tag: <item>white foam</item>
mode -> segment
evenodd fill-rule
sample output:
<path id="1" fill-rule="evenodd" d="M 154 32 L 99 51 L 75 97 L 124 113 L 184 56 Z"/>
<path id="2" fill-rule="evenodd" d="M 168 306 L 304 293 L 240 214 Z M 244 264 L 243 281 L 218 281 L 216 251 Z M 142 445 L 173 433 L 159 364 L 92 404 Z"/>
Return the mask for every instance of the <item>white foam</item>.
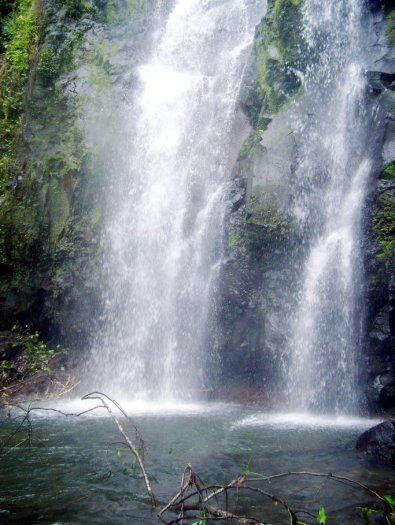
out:
<path id="1" fill-rule="evenodd" d="M 128 416 L 156 416 L 160 417 L 165 416 L 174 416 L 181 415 L 188 416 L 215 414 L 222 413 L 233 410 L 233 405 L 223 403 L 171 402 L 159 402 L 122 400 L 117 403 Z M 53 402 L 38 403 L 33 405 L 32 415 L 40 417 L 47 417 L 69 415 L 82 415 L 88 417 L 108 417 L 108 412 L 98 399 L 90 399 L 84 400 L 75 398 L 75 399 L 64 400 Z M 118 416 L 120 416 L 118 409 L 109 401 L 107 401 L 112 411 Z"/>
<path id="2" fill-rule="evenodd" d="M 382 420 L 376 419 L 372 419 L 356 416 L 340 415 L 336 416 L 332 415 L 319 415 L 303 412 L 294 412 L 290 413 L 278 413 L 274 414 L 262 413 L 257 413 L 244 418 L 233 424 L 231 428 L 266 426 L 284 428 L 349 428 L 368 428 L 377 424 Z"/>

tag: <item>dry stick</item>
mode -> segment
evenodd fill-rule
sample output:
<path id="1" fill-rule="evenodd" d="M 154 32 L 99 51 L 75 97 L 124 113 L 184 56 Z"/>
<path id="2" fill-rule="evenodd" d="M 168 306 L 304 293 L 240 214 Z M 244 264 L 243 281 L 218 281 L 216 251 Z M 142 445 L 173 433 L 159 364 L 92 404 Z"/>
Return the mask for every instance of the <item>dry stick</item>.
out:
<path id="1" fill-rule="evenodd" d="M 197 505 L 190 504 L 192 505 L 186 505 L 183 507 L 187 510 L 197 510 L 206 511 L 214 517 L 216 518 L 227 519 L 236 519 L 240 518 L 236 515 L 227 511 L 214 507 L 210 505 L 204 505 L 201 503 Z"/>
<path id="2" fill-rule="evenodd" d="M 207 511 L 214 519 L 229 520 L 231 519 L 242 520 L 247 524 L 263 524 L 263 522 L 253 517 L 239 516 L 222 509 L 207 504 L 208 501 L 222 493 L 226 494 L 228 489 L 236 489 L 240 488 L 240 484 L 245 481 L 245 477 L 241 477 L 237 478 L 231 482 L 225 487 L 213 486 L 205 487 L 201 486 L 189 463 L 183 473 L 190 469 L 190 476 L 188 482 L 183 484 L 180 490 L 177 494 L 158 514 L 159 518 L 164 521 L 162 517 L 165 512 L 170 509 L 174 511 L 179 509 L 182 511 L 194 510 Z M 283 503 L 285 507 L 288 511 L 292 519 L 291 523 L 297 525 L 296 517 L 289 507 L 281 500 L 275 498 L 279 502 Z M 183 497 L 179 501 L 179 497 L 183 495 L 187 487 L 192 484 L 195 485 L 197 490 Z M 185 503 L 191 498 L 195 496 L 199 496 L 199 502 L 193 503 Z M 179 523 L 182 519 L 180 518 L 167 522 L 169 525 L 173 523 Z M 202 492 L 210 491 L 214 491 L 204 498 Z M 274 497 L 268 494 L 272 499 Z"/>
<path id="3" fill-rule="evenodd" d="M 41 411 L 49 411 L 58 413 L 65 416 L 69 416 L 78 417 L 82 415 L 86 414 L 95 410 L 105 408 L 103 405 L 97 405 L 89 409 L 76 413 L 67 413 L 60 410 L 49 407 L 31 407 L 30 411 L 34 410 Z"/>
<path id="4" fill-rule="evenodd" d="M 174 510 L 178 509 L 181 505 L 186 510 L 200 510 L 204 509 L 214 516 L 220 515 L 225 519 L 242 519 L 242 518 L 217 508 L 207 505 L 208 502 L 213 498 L 223 493 L 227 494 L 228 490 L 246 490 L 258 493 L 266 497 L 271 499 L 272 502 L 282 505 L 289 515 L 290 516 L 292 525 L 297 525 L 298 521 L 295 513 L 283 499 L 275 496 L 257 487 L 244 484 L 249 480 L 244 475 L 233 480 L 227 485 L 223 487 L 213 486 L 209 486 L 204 488 L 205 491 L 213 491 L 202 500 L 202 487 L 198 487 L 195 482 L 197 490 L 179 500 L 180 491 L 176 496 L 161 512 L 161 515 L 170 508 Z M 195 496 L 198 496 L 201 502 L 192 504 L 184 504 L 190 499 Z M 256 522 L 260 521 L 253 518 Z"/>
<path id="5" fill-rule="evenodd" d="M 194 504 L 183 504 L 184 511 L 193 510 L 205 511 L 211 515 L 210 520 L 243 520 L 243 523 L 246 524 L 265 525 L 265 523 L 258 519 L 250 516 L 242 516 L 234 514 L 222 509 L 209 505 L 205 505 L 201 503 Z M 175 523 L 179 523 L 183 518 L 178 518 L 169 522 L 164 522 L 168 525 Z M 198 516 L 188 516 L 188 520 L 199 518 Z M 174 508 L 178 510 L 178 506 Z"/>
<path id="6" fill-rule="evenodd" d="M 135 432 L 136 439 L 139 444 L 139 454 L 141 450 L 142 459 L 144 459 L 144 448 L 145 444 L 141 433 L 139 429 L 132 419 L 128 415 L 123 409 L 117 401 L 111 398 L 107 395 L 103 393 L 98 393 L 103 396 L 113 403 L 118 409 L 127 419 L 133 428 Z"/>
<path id="7" fill-rule="evenodd" d="M 175 505 L 179 497 L 183 495 L 185 491 L 191 483 L 191 481 L 190 476 L 187 481 L 181 486 L 179 491 L 178 492 L 167 505 L 160 510 L 157 515 L 161 520 L 163 515 L 170 507 L 171 507 Z M 185 473 L 189 466 L 191 465 L 187 465 L 187 466 L 184 470 L 183 479 L 185 474 Z"/>
<path id="8" fill-rule="evenodd" d="M 214 521 L 218 521 L 231 520 L 234 522 L 234 520 L 241 521 L 243 525 L 270 525 L 266 522 L 263 522 L 255 518 L 247 516 L 231 515 L 227 517 L 221 516 L 210 516 L 210 522 Z M 181 522 L 183 518 L 177 518 L 166 523 L 165 521 L 166 525 L 175 525 Z M 189 515 L 187 519 L 190 520 L 201 520 L 201 516 L 193 516 Z"/>
<path id="9" fill-rule="evenodd" d="M 191 484 L 192 468 L 190 464 L 188 463 L 183 472 L 180 484 L 180 489 L 183 495 L 183 491 L 184 493 L 183 487 L 185 483 L 185 476 L 187 472 L 189 472 L 189 476 L 188 481 L 189 479 L 189 484 Z M 183 525 L 184 512 L 184 508 L 182 504 L 181 507 L 180 512 L 178 518 L 180 522 L 180 525 Z"/>
<path id="10" fill-rule="evenodd" d="M 151 488 L 149 480 L 142 460 L 140 455 L 138 451 L 124 430 L 119 420 L 112 411 L 108 404 L 103 398 L 103 396 L 109 399 L 106 395 L 100 392 L 92 392 L 82 397 L 83 400 L 90 399 L 97 399 L 101 401 L 104 407 L 105 407 L 124 438 L 129 448 L 132 452 L 136 458 L 139 464 L 141 470 L 143 474 L 145 485 L 150 498 L 152 507 L 155 508 L 156 506 L 156 502 L 154 494 Z"/>
<path id="11" fill-rule="evenodd" d="M 379 494 L 365 485 L 359 482 L 343 476 L 338 476 L 331 473 L 326 474 L 304 471 L 289 471 L 291 472 L 277 474 L 273 475 L 256 478 L 248 478 L 247 480 L 248 482 L 269 481 L 279 478 L 290 476 L 299 476 L 324 477 L 328 479 L 332 479 L 341 483 L 352 485 L 359 487 L 373 495 L 381 501 L 384 501 L 384 498 Z"/>

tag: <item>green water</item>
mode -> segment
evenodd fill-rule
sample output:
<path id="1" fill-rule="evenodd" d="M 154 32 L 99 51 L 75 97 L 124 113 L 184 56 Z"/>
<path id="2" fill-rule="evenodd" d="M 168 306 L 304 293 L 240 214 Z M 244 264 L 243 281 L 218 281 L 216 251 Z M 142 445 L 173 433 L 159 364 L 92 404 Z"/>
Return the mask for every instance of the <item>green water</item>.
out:
<path id="1" fill-rule="evenodd" d="M 358 434 L 375 422 L 345 419 L 334 421 L 311 419 L 305 416 L 281 417 L 251 408 L 234 405 L 214 405 L 128 408 L 144 437 L 146 445 L 145 464 L 158 500 L 163 505 L 177 492 L 184 467 L 189 462 L 204 481 L 212 483 L 228 482 L 241 473 L 248 465 L 250 470 L 268 475 L 286 471 L 308 470 L 349 476 L 387 494 L 394 485 L 395 473 L 390 469 L 375 467 L 354 451 Z M 121 438 L 109 416 L 66 417 L 45 412 L 34 412 L 32 447 L 3 447 L 0 462 L 0 523 L 45 524 L 158 524 L 156 513 L 151 511 L 140 473 L 134 470 L 133 461 L 127 450 L 120 444 Z M 328 480 L 299 477 L 286 479 L 261 486 L 270 492 L 287 500 L 294 508 L 315 511 L 323 504 L 336 523 L 363 523 L 354 507 L 372 500 L 364 491 L 350 489 Z M 237 510 L 264 518 L 274 524 L 289 523 L 282 509 L 274 506 L 269 501 L 254 497 L 240 499 Z M 17 413 L 12 411 L 10 419 L 3 411 L 1 422 L 1 436 L 15 428 Z M 20 440 L 27 436 L 21 431 L 15 439 Z M 62 407 L 63 410 L 74 411 L 75 407 Z"/>

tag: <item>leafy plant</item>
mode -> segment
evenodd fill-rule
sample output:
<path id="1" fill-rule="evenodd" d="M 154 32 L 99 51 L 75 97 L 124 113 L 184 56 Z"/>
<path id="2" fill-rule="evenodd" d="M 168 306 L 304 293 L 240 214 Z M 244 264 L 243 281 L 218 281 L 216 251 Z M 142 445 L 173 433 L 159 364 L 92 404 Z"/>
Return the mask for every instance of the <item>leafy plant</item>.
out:
<path id="1" fill-rule="evenodd" d="M 317 523 L 320 525 L 326 525 L 327 521 L 327 517 L 325 511 L 326 510 L 322 507 L 320 508 L 319 509 L 317 515 Z"/>
<path id="2" fill-rule="evenodd" d="M 25 375 L 34 372 L 41 370 L 50 372 L 49 363 L 50 359 L 57 353 L 65 350 L 58 345 L 55 350 L 48 348 L 45 342 L 41 339 L 38 331 L 30 332 L 28 325 L 22 328 L 18 322 L 11 329 L 12 332 L 22 335 L 24 339 L 23 343 L 25 349 L 23 353 L 23 367 L 25 370 Z"/>

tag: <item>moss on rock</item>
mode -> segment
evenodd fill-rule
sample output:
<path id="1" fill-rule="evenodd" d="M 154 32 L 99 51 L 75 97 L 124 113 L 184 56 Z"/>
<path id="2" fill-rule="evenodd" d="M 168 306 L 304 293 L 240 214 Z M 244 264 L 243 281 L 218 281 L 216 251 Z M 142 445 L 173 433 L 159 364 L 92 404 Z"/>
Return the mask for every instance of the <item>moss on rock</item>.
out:
<path id="1" fill-rule="evenodd" d="M 377 256 L 378 260 L 382 262 L 387 262 L 394 258 L 395 254 L 395 161 L 384 167 L 380 178 L 379 191 L 377 205 L 373 213 L 373 230 L 379 249 Z"/>
<path id="2" fill-rule="evenodd" d="M 1 176 L 3 183 L 0 189 L 0 262 L 2 273 L 0 288 L 0 327 L 7 329 L 18 319 L 41 331 L 44 337 L 60 337 L 69 341 L 79 336 L 83 345 L 83 323 L 87 324 L 87 303 L 93 301 L 92 270 L 98 250 L 98 231 L 102 214 L 99 202 L 99 192 L 92 192 L 96 179 L 80 126 L 80 100 L 75 88 L 75 69 L 81 56 L 85 32 L 89 30 L 94 13 L 87 5 L 69 0 L 53 0 L 37 11 L 37 0 L 28 7 L 28 0 L 21 0 L 15 13 L 24 13 L 36 32 L 26 29 L 27 22 L 19 22 L 26 36 L 22 39 L 17 31 L 7 45 L 0 85 L 0 114 L 7 125 L 1 137 L 3 146 L 0 153 Z M 18 56 L 15 49 L 25 50 L 20 62 L 19 76 L 13 73 Z M 17 95 L 17 100 L 11 104 L 9 98 Z M 13 93 L 13 87 L 17 82 L 18 90 Z"/>
<path id="3" fill-rule="evenodd" d="M 301 0 L 269 0 L 268 10 L 267 14 L 257 28 L 252 64 L 252 69 L 256 70 L 256 79 L 250 82 L 249 94 L 246 98 L 245 105 L 252 126 L 256 129 L 265 129 L 268 122 L 267 116 L 276 113 L 284 103 L 300 86 L 300 82 L 297 71 L 303 67 L 303 46 Z"/>

